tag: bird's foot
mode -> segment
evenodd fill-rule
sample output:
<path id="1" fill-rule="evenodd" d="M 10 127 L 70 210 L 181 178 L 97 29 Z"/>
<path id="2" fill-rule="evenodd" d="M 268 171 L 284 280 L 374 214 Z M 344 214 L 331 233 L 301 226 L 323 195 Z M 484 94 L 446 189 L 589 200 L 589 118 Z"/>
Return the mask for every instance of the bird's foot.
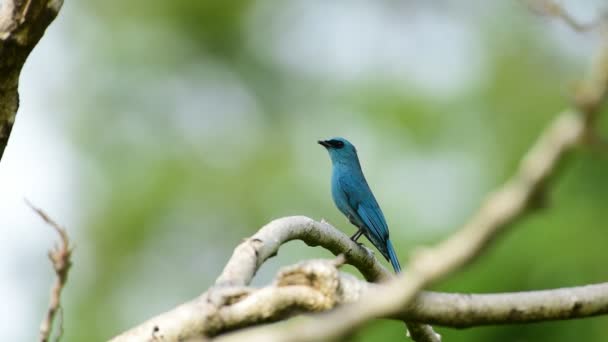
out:
<path id="1" fill-rule="evenodd" d="M 363 232 L 360 228 L 350 239 L 354 242 L 358 244 L 361 244 L 356 240 L 358 240 L 363 233 Z"/>

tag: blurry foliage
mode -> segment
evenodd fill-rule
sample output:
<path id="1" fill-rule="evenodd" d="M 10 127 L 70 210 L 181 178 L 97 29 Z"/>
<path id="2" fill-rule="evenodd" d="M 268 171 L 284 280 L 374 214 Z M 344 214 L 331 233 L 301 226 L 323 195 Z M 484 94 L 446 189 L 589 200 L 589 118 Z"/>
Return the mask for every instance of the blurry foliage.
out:
<path id="1" fill-rule="evenodd" d="M 89 46 L 90 62 L 82 73 L 95 80 L 80 87 L 71 126 L 85 165 L 83 197 L 90 201 L 84 228 L 92 246 L 93 264 L 76 264 L 65 310 L 66 341 L 94 341 L 103 339 L 194 296 L 209 286 L 239 241 L 273 218 L 295 214 L 323 217 L 350 233 L 352 229 L 334 208 L 329 195 L 329 160 L 314 141 L 327 132 L 360 132 L 369 136 L 349 136 L 355 141 L 386 141 L 385 131 L 403 133 L 398 143 L 379 155 L 362 156 L 364 167 L 379 176 L 384 159 L 402 158 L 388 153 L 398 151 L 407 159 L 409 147 L 420 151 L 455 150 L 478 157 L 485 179 L 478 180 L 483 194 L 503 182 L 512 172 L 522 154 L 550 119 L 568 104 L 567 85 L 580 70 L 556 54 L 537 27 L 529 24 L 537 18 L 522 19 L 523 7 L 490 21 L 473 22 L 486 30 L 481 36 L 490 66 L 476 86 L 456 96 L 441 97 L 409 85 L 406 93 L 389 80 L 373 79 L 343 83 L 303 78 L 253 54 L 243 32 L 249 14 L 257 1 L 88 1 L 80 10 L 97 19 L 99 44 Z M 515 291 L 576 285 L 606 280 L 604 247 L 608 245 L 608 233 L 605 229 L 608 161 L 604 154 L 583 149 L 574 156 L 548 196 L 548 207 L 519 223 L 478 261 L 436 288 L 447 291 L 480 292 Z M 605 336 L 606 317 L 583 320 L 512 327 L 490 327 L 465 330 L 439 329 L 447 341 L 601 341 Z M 237 113 L 221 114 L 224 107 L 233 108 L 234 97 L 218 96 L 217 113 L 198 108 L 184 92 L 195 98 L 207 78 L 241 85 L 255 99 L 255 106 L 235 106 Z M 304 258 L 325 256 L 329 253 L 292 243 L 260 270 L 256 283 L 264 283 L 279 266 Z M 411 246 L 436 242 L 463 222 L 453 222 L 420 235 L 406 231 L 394 242 L 404 265 Z M 404 335 L 402 323 L 378 320 L 358 335 L 357 340 L 398 340 Z M 407 222 L 397 222 L 387 214 L 394 227 L 416 226 L 416 232 L 425 231 L 423 224 L 410 217 Z M 90 268 L 87 282 L 78 266 Z M 180 106 L 186 107 L 185 118 L 175 114 Z M 332 107 L 349 113 L 332 113 Z M 392 2 L 372 6 L 393 6 Z M 480 203 L 483 195 L 470 202 Z"/>

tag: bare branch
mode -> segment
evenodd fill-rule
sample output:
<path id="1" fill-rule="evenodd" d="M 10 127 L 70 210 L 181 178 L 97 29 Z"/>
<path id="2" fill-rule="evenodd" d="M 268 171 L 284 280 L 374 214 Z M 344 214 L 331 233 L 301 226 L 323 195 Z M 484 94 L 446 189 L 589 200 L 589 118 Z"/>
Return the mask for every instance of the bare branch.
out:
<path id="1" fill-rule="evenodd" d="M 548 290 L 492 294 L 455 294 L 431 292 L 421 292 L 410 305 L 393 317 L 437 325 L 461 328 L 486 325 L 528 323 L 543 321 L 574 319 L 608 314 L 608 283 Z"/>
<path id="2" fill-rule="evenodd" d="M 542 321 L 573 319 L 608 314 L 608 282 L 603 284 L 548 290 L 511 293 L 487 294 L 457 294 L 430 292 L 421 292 L 409 306 L 403 308 L 396 314 L 384 318 L 394 318 L 451 327 L 462 328 L 485 325 L 531 323 Z M 368 291 L 379 288 L 378 285 L 367 283 L 342 273 L 339 279 L 341 291 L 332 294 L 336 299 L 326 299 L 326 302 L 345 303 L 355 302 Z M 284 303 L 306 302 L 306 295 L 299 299 L 289 298 L 283 298 L 280 308 L 284 309 Z M 238 334 L 221 336 L 218 341 L 227 341 L 238 340 L 232 337 L 243 337 Z M 264 296 L 273 297 L 267 293 L 272 288 L 266 288 L 258 291 L 264 291 Z M 247 300 L 251 302 L 258 292 L 252 292 Z M 295 309 L 304 307 L 294 305 Z M 247 335 L 252 338 L 258 335 Z M 261 335 L 262 340 L 267 335 Z"/>
<path id="3" fill-rule="evenodd" d="M 316 260 L 306 262 L 283 269 L 278 275 L 272 286 L 258 290 L 235 286 L 224 286 L 214 287 L 196 299 L 162 315 L 152 319 L 138 327 L 116 337 L 111 341 L 140 341 L 159 338 L 165 341 L 177 341 L 189 338 L 196 338 L 215 335 L 226 330 L 274 320 L 302 311 L 315 312 L 330 309 L 340 302 L 342 297 L 338 297 L 339 275 L 335 261 Z M 354 276 L 346 276 L 341 289 L 348 289 L 343 296 L 355 296 L 355 285 L 361 284 L 365 287 L 366 282 L 354 282 Z"/>
<path id="4" fill-rule="evenodd" d="M 321 312 L 346 304 L 356 302 L 371 291 L 376 291 L 383 286 L 366 282 L 337 270 L 341 261 L 329 260 L 311 260 L 281 269 L 272 285 L 260 289 L 231 287 L 214 288 L 214 294 L 208 292 L 205 297 L 180 307 L 180 315 L 175 314 L 168 318 L 165 325 L 150 326 L 148 331 L 142 331 L 137 334 L 124 334 L 112 341 L 146 340 L 155 338 L 165 341 L 176 341 L 180 338 L 196 338 L 214 336 L 223 332 L 254 325 L 282 320 L 303 312 Z M 461 328 L 480 325 L 526 323 L 551 320 L 587 317 L 608 313 L 608 283 L 552 290 L 496 294 L 454 294 L 430 292 L 423 292 L 409 305 L 400 309 L 396 314 L 382 317 Z M 169 333 L 166 324 L 207 316 L 207 321 L 198 320 L 200 327 L 194 324 L 182 325 L 182 334 L 178 336 Z M 417 325 L 409 331 L 413 334 L 434 334 L 433 330 L 421 331 L 428 328 L 423 325 Z M 265 333 L 246 336 L 255 340 L 258 336 L 260 341 L 283 339 L 279 334 L 275 339 Z M 242 333 L 218 337 L 223 341 L 241 341 Z M 287 325 L 299 322 L 299 317 L 293 322 L 287 322 Z M 192 335 L 193 329 L 204 329 Z M 212 307 L 213 312 L 205 312 Z"/>
<path id="5" fill-rule="evenodd" d="M 320 245 L 337 255 L 344 252 L 349 263 L 353 265 L 370 281 L 379 281 L 388 279 L 393 277 L 392 273 L 388 272 L 373 256 L 366 248 L 353 242 L 344 234 L 325 222 L 316 222 L 306 217 L 291 217 L 273 221 L 264 227 L 256 234 L 239 245 L 235 250 L 233 255 L 220 276 L 216 281 L 216 286 L 236 285 L 241 286 L 248 285 L 259 267 L 270 257 L 276 254 L 281 245 L 291 240 L 298 239 L 303 241 L 310 246 L 316 246 Z M 421 342 L 439 342 L 440 339 L 430 326 L 424 326 L 414 323 L 407 323 L 407 327 L 413 340 Z"/>
<path id="6" fill-rule="evenodd" d="M 546 321 L 582 318 L 608 314 L 608 283 L 550 290 L 492 294 L 457 294 L 430 292 L 421 292 L 408 306 L 400 308 L 399 312 L 389 316 L 379 316 L 379 318 L 394 318 L 408 321 L 429 323 L 435 325 L 460 328 L 487 325 L 532 323 Z M 340 274 L 340 291 L 333 294 L 335 299 L 325 299 L 325 303 L 346 304 L 355 302 L 371 291 L 375 292 L 383 286 L 364 282 L 346 274 Z M 220 336 L 216 341 L 226 342 L 239 341 L 245 336 L 249 342 L 274 340 L 279 341 L 285 340 L 284 329 L 273 329 L 259 328 Z M 289 303 L 294 305 L 293 309 L 301 309 L 305 306 L 294 304 L 305 302 L 308 298 L 303 295 L 301 299 L 283 298 L 281 304 L 272 303 L 285 311 L 284 304 Z M 303 317 L 292 320 L 275 326 L 287 329 L 291 326 L 302 324 Z M 275 296 L 268 293 L 273 288 L 266 288 L 261 290 L 266 298 Z M 258 292 L 252 292 L 246 300 L 252 303 Z M 279 312 L 277 317 L 271 321 L 287 318 Z M 239 321 L 238 317 L 232 316 L 229 321 Z M 230 330 L 238 326 L 232 326 Z"/>
<path id="7" fill-rule="evenodd" d="M 377 261 L 370 250 L 352 241 L 349 237 L 326 222 L 318 222 L 303 216 L 293 216 L 278 219 L 271 222 L 263 227 L 254 235 L 246 240 L 237 247 L 222 273 L 215 282 L 217 286 L 237 285 L 241 286 L 248 285 L 258 269 L 264 261 L 276 254 L 282 244 L 292 240 L 300 240 L 311 246 L 321 246 L 330 251 L 335 255 L 344 254 L 346 258 L 346 262 L 356 267 L 370 281 L 388 280 L 393 275 Z"/>
<path id="8" fill-rule="evenodd" d="M 27 57 L 44 33 L 49 24 L 53 21 L 62 6 L 63 0 L 2 0 L 0 4 L 0 161 L 12 129 L 19 103 L 18 87 L 19 75 Z"/>
<path id="9" fill-rule="evenodd" d="M 256 271 L 263 262 L 277 253 L 280 246 L 288 241 L 299 239 L 311 246 L 322 246 L 336 255 L 343 254 L 345 261 L 360 270 L 369 281 L 380 281 L 390 279 L 393 275 L 376 260 L 370 250 L 354 242 L 342 232 L 325 222 L 318 222 L 303 216 L 295 216 L 277 219 L 262 227 L 256 234 L 242 242 L 235 250 L 213 288 L 195 299 L 148 321 L 116 337 L 113 341 L 128 341 L 148 338 L 153 331 L 155 336 L 162 335 L 165 340 L 170 341 L 185 337 L 208 336 L 220 331 L 218 324 L 218 309 L 229 303 L 250 293 L 251 289 L 244 287 L 249 284 Z M 432 339 L 421 339 L 419 341 L 437 341 Z M 412 323 L 411 327 L 416 328 L 417 324 Z M 432 331 L 429 327 L 422 331 Z M 417 331 L 421 331 L 419 326 Z"/>
<path id="10" fill-rule="evenodd" d="M 582 23 L 576 19 L 559 4 L 552 0 L 523 0 L 524 3 L 536 14 L 558 18 L 574 30 L 578 32 L 585 32 L 590 31 L 599 27 L 602 20 L 602 18 L 598 18 L 588 23 Z"/>
<path id="11" fill-rule="evenodd" d="M 68 273 L 71 266 L 71 259 L 72 247 L 70 244 L 69 237 L 66 230 L 53 220 L 42 210 L 34 206 L 26 200 L 27 205 L 33 210 L 49 225 L 54 228 L 59 235 L 61 240 L 59 245 L 50 250 L 48 256 L 52 263 L 56 276 L 55 281 L 51 289 L 50 298 L 50 302 L 45 316 L 40 327 L 40 337 L 39 341 L 46 342 L 50 340 L 54 320 L 57 314 L 61 309 L 61 293 L 67 282 Z M 61 336 L 63 329 L 60 321 L 59 328 L 58 338 Z"/>
<path id="12" fill-rule="evenodd" d="M 434 331 L 431 325 L 418 323 L 410 320 L 405 320 L 408 332 L 408 336 L 414 341 L 420 341 L 441 342 L 442 340 L 441 335 Z"/>

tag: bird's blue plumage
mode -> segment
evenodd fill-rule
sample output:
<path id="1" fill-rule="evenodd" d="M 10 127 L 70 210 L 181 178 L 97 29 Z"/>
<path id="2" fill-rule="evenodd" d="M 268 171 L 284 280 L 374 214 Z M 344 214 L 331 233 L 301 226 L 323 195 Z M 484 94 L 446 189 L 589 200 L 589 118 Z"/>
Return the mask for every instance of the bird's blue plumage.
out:
<path id="1" fill-rule="evenodd" d="M 362 172 L 355 147 L 344 138 L 333 138 L 318 142 L 328 150 L 333 166 L 331 185 L 332 185 L 332 197 L 337 207 L 359 230 L 352 238 L 356 241 L 360 234 L 364 234 L 391 264 L 396 272 L 400 272 L 400 265 L 395 252 L 389 238 L 389 233 L 385 218 Z"/>

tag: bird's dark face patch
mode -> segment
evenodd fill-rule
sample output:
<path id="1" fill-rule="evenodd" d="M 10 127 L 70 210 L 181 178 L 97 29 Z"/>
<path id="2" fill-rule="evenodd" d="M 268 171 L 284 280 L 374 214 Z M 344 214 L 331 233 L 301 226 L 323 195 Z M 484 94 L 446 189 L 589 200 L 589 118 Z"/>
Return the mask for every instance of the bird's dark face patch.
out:
<path id="1" fill-rule="evenodd" d="M 340 149 L 344 147 L 344 142 L 340 140 L 330 140 L 330 144 L 333 148 Z"/>
<path id="2" fill-rule="evenodd" d="M 344 142 L 340 140 L 335 139 L 331 139 L 331 140 L 318 141 L 318 143 L 327 148 L 329 148 L 340 149 L 344 147 Z"/>

